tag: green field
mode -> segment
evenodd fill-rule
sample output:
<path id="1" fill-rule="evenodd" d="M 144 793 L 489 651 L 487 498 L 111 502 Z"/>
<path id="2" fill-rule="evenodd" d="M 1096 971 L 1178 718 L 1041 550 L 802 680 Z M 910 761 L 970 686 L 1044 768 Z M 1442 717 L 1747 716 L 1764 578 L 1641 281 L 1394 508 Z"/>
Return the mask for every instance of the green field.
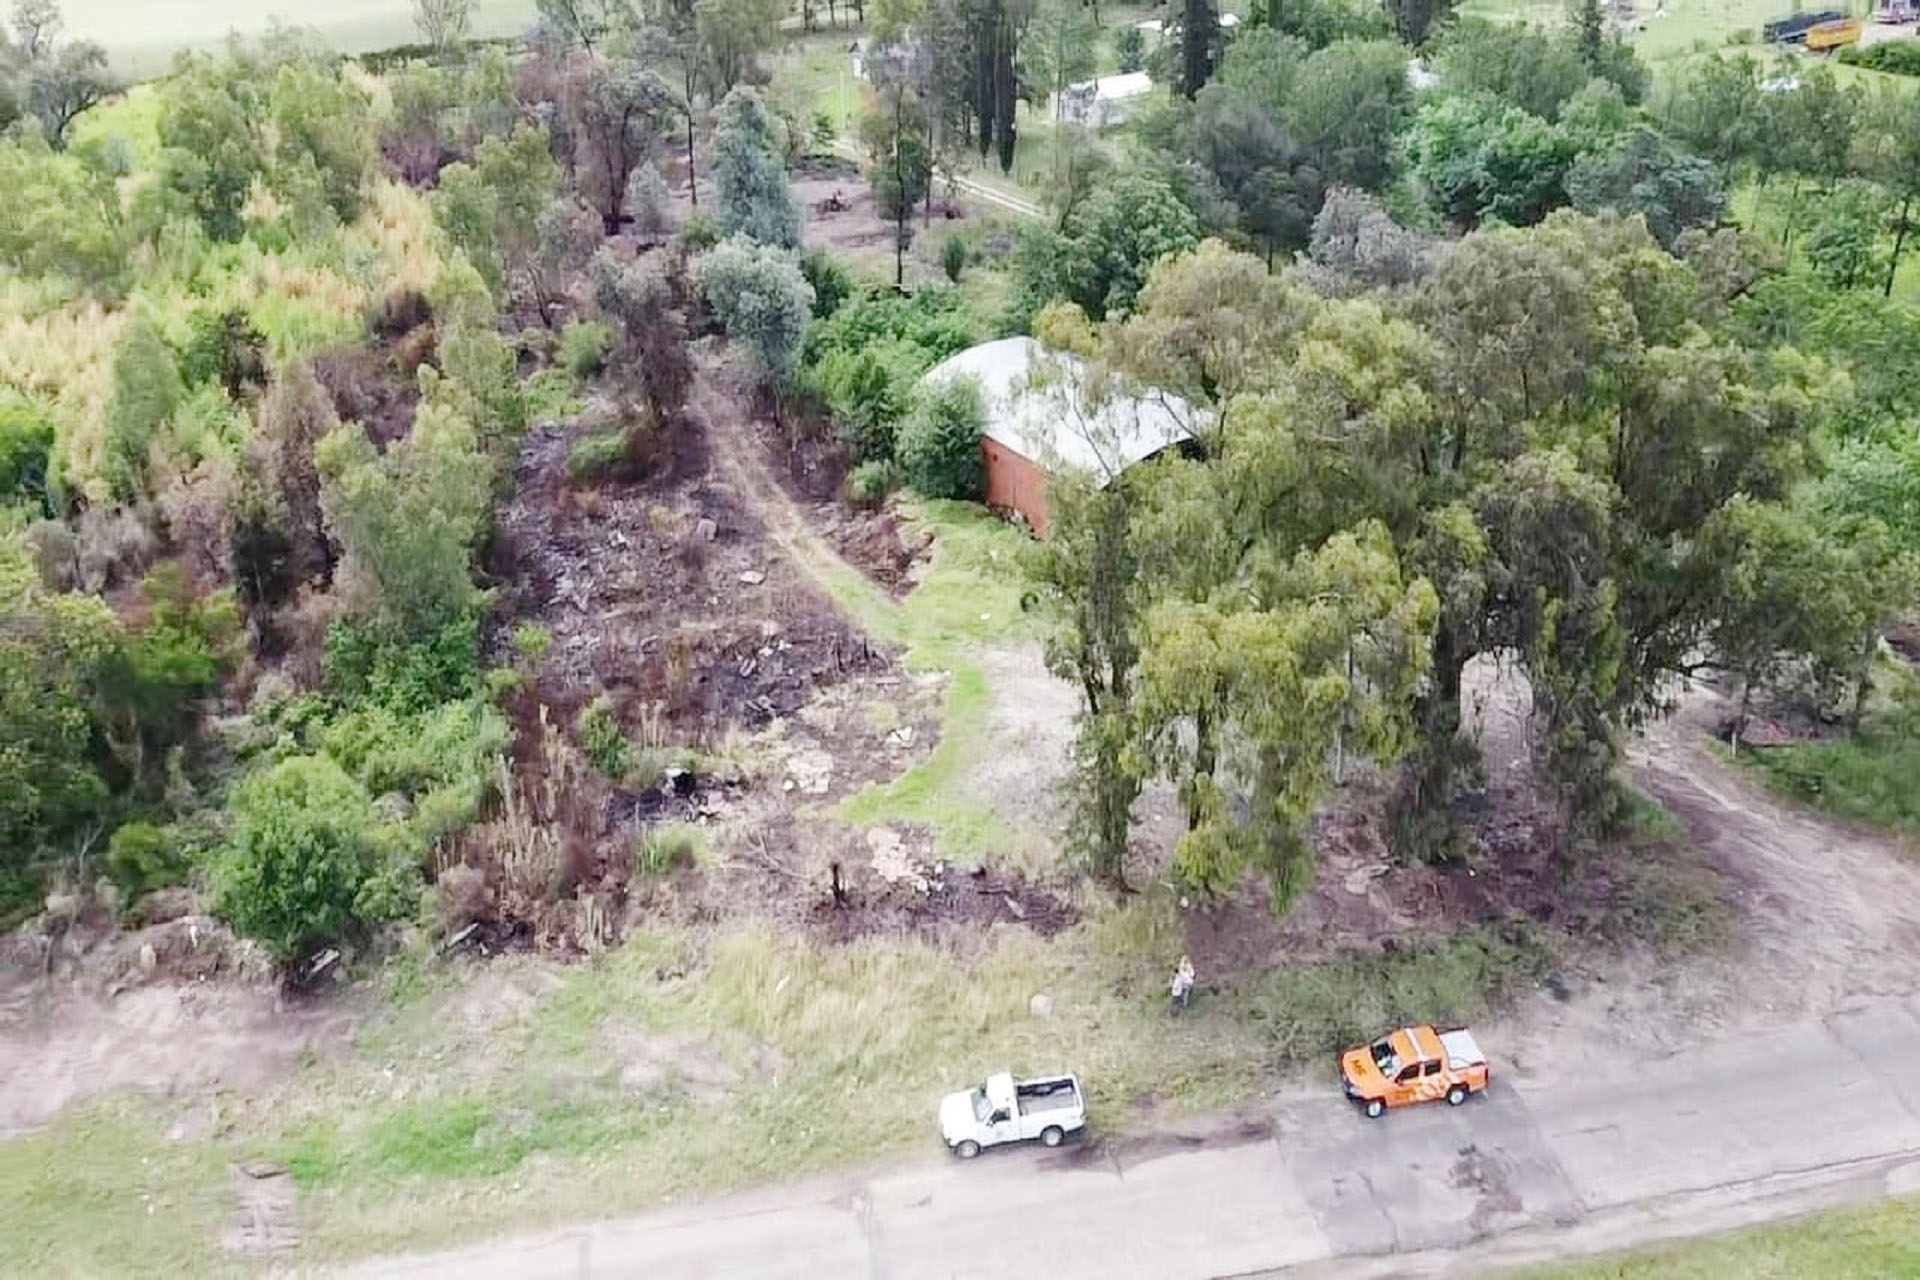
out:
<path id="1" fill-rule="evenodd" d="M 1920 1274 L 1920 1200 L 1902 1199 L 1863 1208 L 1834 1211 L 1814 1217 L 1646 1251 L 1530 1273 L 1531 1280 L 1906 1280 Z"/>
<path id="2" fill-rule="evenodd" d="M 257 36 L 276 21 L 316 29 L 334 48 L 355 53 L 416 41 L 410 0 L 329 0 L 304 6 L 255 0 L 164 0 L 160 3 L 136 3 L 131 0 L 62 0 L 68 34 L 101 42 L 118 72 L 136 78 L 159 74 L 178 50 L 217 44 L 231 32 Z M 516 34 L 532 23 L 535 13 L 534 0 L 477 0 L 473 34 L 481 37 Z"/>

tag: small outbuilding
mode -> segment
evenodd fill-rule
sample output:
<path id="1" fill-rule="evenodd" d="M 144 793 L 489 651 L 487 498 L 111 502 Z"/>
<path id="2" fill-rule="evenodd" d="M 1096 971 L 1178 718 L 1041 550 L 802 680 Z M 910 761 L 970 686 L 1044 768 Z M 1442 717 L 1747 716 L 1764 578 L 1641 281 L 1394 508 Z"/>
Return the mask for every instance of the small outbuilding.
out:
<path id="1" fill-rule="evenodd" d="M 1109 76 L 1068 86 L 1055 96 L 1054 118 L 1059 121 L 1069 121 L 1090 129 L 1099 130 L 1123 123 L 1142 99 L 1154 91 L 1152 78 L 1144 71 Z"/>
<path id="2" fill-rule="evenodd" d="M 1014 337 L 982 344 L 948 358 L 923 375 L 924 384 L 972 376 L 979 383 L 987 411 L 982 443 L 986 474 L 986 503 L 994 509 L 1019 515 L 1039 537 L 1046 537 L 1049 521 L 1047 494 L 1050 477 L 1070 473 L 1086 475 L 1103 488 L 1129 468 L 1173 448 L 1192 448 L 1200 412 L 1181 397 L 1156 390 L 1108 389 L 1092 407 L 1083 392 L 1087 371 L 1083 361 L 1069 354 L 1048 350 L 1030 337 Z"/>

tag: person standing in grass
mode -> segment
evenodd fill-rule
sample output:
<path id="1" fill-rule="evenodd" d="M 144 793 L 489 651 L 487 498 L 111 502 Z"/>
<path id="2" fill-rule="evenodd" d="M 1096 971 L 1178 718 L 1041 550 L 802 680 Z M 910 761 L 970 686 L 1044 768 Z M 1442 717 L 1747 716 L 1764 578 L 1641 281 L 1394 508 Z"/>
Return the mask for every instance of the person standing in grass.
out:
<path id="1" fill-rule="evenodd" d="M 1195 972 L 1188 956 L 1183 954 L 1175 969 L 1170 983 L 1171 1003 L 1171 1012 L 1176 1013 L 1184 1012 L 1188 1005 L 1195 978 Z"/>

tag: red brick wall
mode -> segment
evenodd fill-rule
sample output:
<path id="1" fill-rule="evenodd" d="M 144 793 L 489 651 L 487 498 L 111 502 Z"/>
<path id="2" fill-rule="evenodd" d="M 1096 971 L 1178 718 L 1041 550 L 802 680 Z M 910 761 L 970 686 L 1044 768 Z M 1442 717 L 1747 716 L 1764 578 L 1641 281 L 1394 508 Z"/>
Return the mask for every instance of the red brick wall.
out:
<path id="1" fill-rule="evenodd" d="M 1018 512 L 1028 523 L 1037 537 L 1045 539 L 1048 526 L 1047 495 L 1048 476 L 1040 466 L 992 439 L 982 439 L 987 474 L 986 503 L 996 510 Z"/>

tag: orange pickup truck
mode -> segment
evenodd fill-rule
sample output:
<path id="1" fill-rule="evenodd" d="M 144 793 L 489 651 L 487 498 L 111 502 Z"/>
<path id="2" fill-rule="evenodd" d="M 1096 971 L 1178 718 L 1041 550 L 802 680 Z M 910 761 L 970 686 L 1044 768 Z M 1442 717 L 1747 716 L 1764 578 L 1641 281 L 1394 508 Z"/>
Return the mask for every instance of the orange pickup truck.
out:
<path id="1" fill-rule="evenodd" d="M 1428 1024 L 1395 1030 L 1372 1044 L 1351 1049 L 1341 1056 L 1340 1067 L 1344 1091 L 1371 1118 L 1379 1118 L 1387 1109 L 1445 1098 L 1450 1105 L 1462 1105 L 1471 1094 L 1485 1091 L 1489 1080 L 1488 1063 L 1471 1034 L 1464 1028 L 1440 1031 Z"/>

